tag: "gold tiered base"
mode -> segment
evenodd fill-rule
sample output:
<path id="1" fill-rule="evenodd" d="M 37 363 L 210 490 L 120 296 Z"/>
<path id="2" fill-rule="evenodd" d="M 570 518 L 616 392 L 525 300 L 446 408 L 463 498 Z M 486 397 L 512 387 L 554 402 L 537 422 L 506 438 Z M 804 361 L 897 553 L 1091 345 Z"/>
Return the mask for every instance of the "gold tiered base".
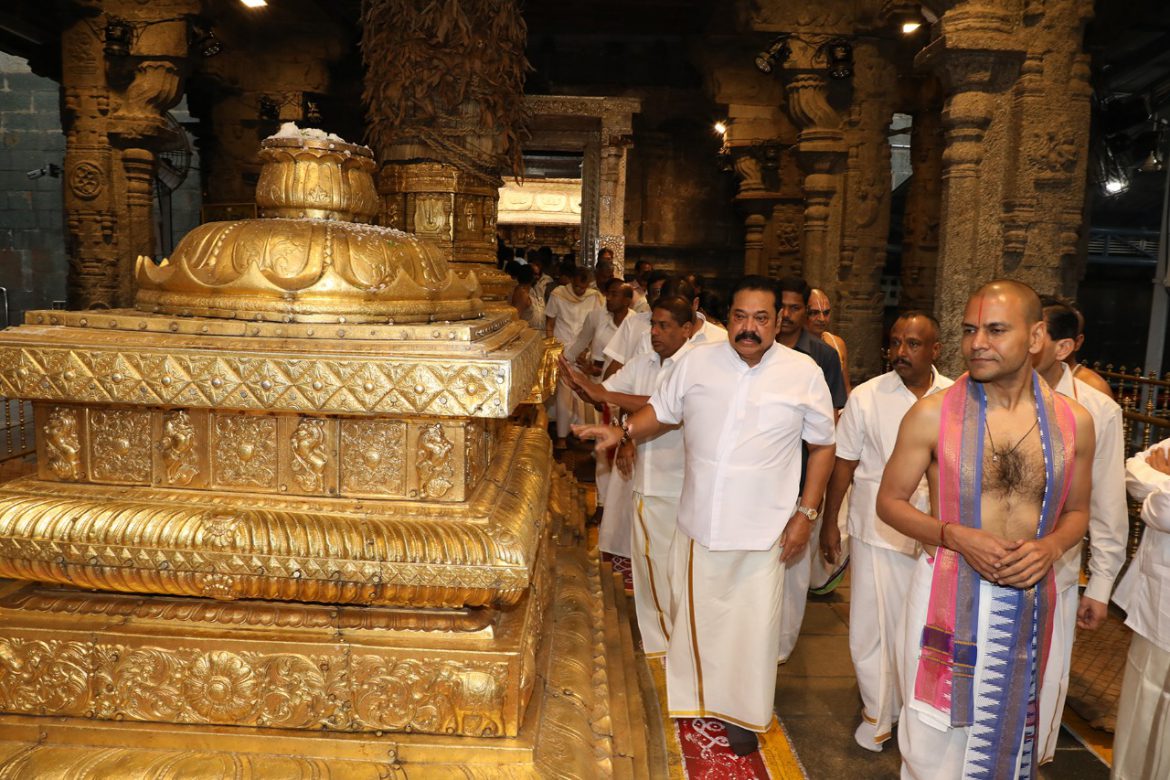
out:
<path id="1" fill-rule="evenodd" d="M 559 517 L 558 544 L 544 557 L 555 560 L 546 624 L 529 681 L 500 688 L 476 669 L 523 657 L 515 644 L 535 635 L 524 627 L 535 610 L 525 602 L 493 625 L 478 625 L 475 610 L 380 609 L 102 594 L 9 581 L 0 590 L 0 708 L 29 715 L 0 715 L 0 776 L 50 778 L 99 777 L 266 778 L 645 777 L 645 757 L 630 729 L 645 719 L 640 694 L 620 670 L 633 668 L 629 627 L 613 619 L 613 588 L 602 589 L 596 557 L 584 554 L 580 531 L 583 514 L 576 488 L 562 472 L 555 475 L 551 510 Z M 456 736 L 460 733 L 501 734 L 508 726 L 482 717 L 495 708 L 478 701 L 516 689 L 533 695 L 514 736 Z M 358 714 L 386 719 L 385 730 L 352 730 Z M 458 689 L 451 682 L 460 674 L 476 678 Z M 218 717 L 250 725 L 214 725 Z M 398 659 L 410 654 L 426 663 Z M 118 674 L 133 676 L 123 686 Z"/>

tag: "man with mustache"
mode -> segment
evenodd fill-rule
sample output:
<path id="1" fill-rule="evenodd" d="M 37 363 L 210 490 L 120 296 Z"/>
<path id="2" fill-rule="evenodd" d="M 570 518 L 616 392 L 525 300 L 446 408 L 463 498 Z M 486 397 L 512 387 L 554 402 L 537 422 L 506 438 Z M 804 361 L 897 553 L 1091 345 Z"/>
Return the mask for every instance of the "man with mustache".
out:
<path id="1" fill-rule="evenodd" d="M 876 519 L 876 496 L 885 465 L 894 447 L 901 419 L 916 401 L 951 386 L 952 381 L 938 373 L 933 364 L 941 354 L 939 323 L 926 312 L 913 311 L 902 314 L 891 328 L 889 348 L 892 370 L 854 388 L 838 423 L 836 461 L 826 494 L 825 517 L 837 517 L 850 484 L 853 488 L 846 515 L 850 538 L 851 592 L 849 622 L 849 644 L 863 705 L 862 720 L 853 735 L 860 747 L 879 753 L 900 713 L 901 699 L 897 684 L 895 651 L 899 642 L 898 628 L 919 548 L 916 542 Z M 823 555 L 831 564 L 841 558 L 841 531 L 836 523 L 826 522 L 821 525 L 819 541 Z M 912 500 L 917 509 L 929 510 L 929 493 L 924 479 Z"/>
<path id="2" fill-rule="evenodd" d="M 646 406 L 626 419 L 621 429 L 605 426 L 577 428 L 578 435 L 604 448 L 626 438 L 643 442 L 668 426 L 683 423 L 685 475 L 671 555 L 672 626 L 666 659 L 668 714 L 672 717 L 709 717 L 723 721 L 732 751 L 744 756 L 758 749 L 757 733 L 768 729 L 773 719 L 777 649 L 785 565 L 805 550 L 833 463 L 834 411 L 825 378 L 811 359 L 775 343 L 780 305 L 773 281 L 749 275 L 733 288 L 727 341 L 698 346 L 685 355 Z M 802 440 L 808 444 L 809 456 L 803 495 L 798 482 Z"/>
<path id="3" fill-rule="evenodd" d="M 915 564 L 905 610 L 900 660 L 903 705 L 898 734 L 903 778 L 938 780 L 963 777 L 1035 778 L 1041 750 L 1038 717 L 1044 706 L 1042 680 L 1051 645 L 1053 613 L 1058 604 L 1053 567 L 1066 551 L 1079 543 L 1087 528 L 1094 443 L 1093 420 L 1079 403 L 1054 392 L 1033 369 L 1033 356 L 1040 352 L 1044 337 L 1041 303 L 1034 290 L 1018 281 L 1000 280 L 981 287 L 968 301 L 962 320 L 962 355 L 969 371 L 950 388 L 918 401 L 904 417 L 878 492 L 877 515 L 893 529 L 923 544 L 924 551 Z M 930 487 L 931 512 L 923 512 L 912 503 L 924 474 Z"/>
<path id="4" fill-rule="evenodd" d="M 1075 375 L 1063 360 L 1075 349 L 1080 327 L 1075 309 L 1047 295 L 1042 300 L 1045 332 L 1041 350 L 1034 358 L 1035 369 L 1053 390 L 1080 403 L 1093 419 L 1096 445 L 1092 468 L 1092 488 L 1089 518 L 1090 576 L 1083 597 L 1078 598 L 1081 564 L 1081 543 L 1071 548 L 1055 566 L 1058 606 L 1054 613 L 1053 650 L 1046 670 L 1040 716 L 1041 740 L 1040 764 L 1054 760 L 1068 686 L 1074 628 L 1094 630 L 1104 621 L 1114 582 L 1125 562 L 1129 531 L 1128 508 L 1126 498 L 1122 409 L 1116 402 Z"/>
<path id="5" fill-rule="evenodd" d="M 777 340 L 781 344 L 811 357 L 821 369 L 830 390 L 834 409 L 841 410 L 845 406 L 847 395 L 840 361 L 836 351 L 810 333 L 806 327 L 807 312 L 811 291 L 809 284 L 799 277 L 784 277 L 777 283 L 780 296 L 780 325 Z M 786 662 L 797 642 L 803 620 L 811 578 L 814 550 L 806 550 L 801 559 L 789 565 L 785 573 L 785 601 L 782 614 L 782 627 L 778 649 L 779 663 Z"/>

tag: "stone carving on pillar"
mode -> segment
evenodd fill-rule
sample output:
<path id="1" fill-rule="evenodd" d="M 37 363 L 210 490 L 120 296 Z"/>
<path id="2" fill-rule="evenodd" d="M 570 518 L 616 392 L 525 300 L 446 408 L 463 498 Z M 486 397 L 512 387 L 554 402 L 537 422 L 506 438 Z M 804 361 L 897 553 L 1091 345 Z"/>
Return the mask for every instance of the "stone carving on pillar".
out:
<path id="1" fill-rule="evenodd" d="M 495 267 L 495 229 L 500 175 L 508 169 L 518 170 L 525 115 L 523 108 L 526 26 L 515 1 L 457 0 L 440 4 L 420 4 L 407 0 L 370 0 L 362 5 L 362 51 L 367 73 L 363 93 L 368 110 L 370 139 L 383 168 L 377 184 L 384 201 L 383 224 L 419 229 L 464 273 L 474 271 L 483 286 L 485 300 L 505 300 L 512 281 Z M 433 78 L 419 78 L 420 73 L 433 74 Z"/>
<path id="2" fill-rule="evenodd" d="M 846 152 L 841 115 L 829 101 L 827 65 L 822 47 L 829 39 L 826 35 L 806 39 L 794 39 L 791 56 L 785 64 L 787 107 L 790 116 L 799 129 L 797 140 L 797 155 L 803 175 L 804 207 L 802 253 L 804 275 L 815 284 L 828 284 L 833 276 L 831 265 L 838 252 L 840 220 L 840 206 L 834 202 L 840 188 L 840 179 Z"/>
<path id="3" fill-rule="evenodd" d="M 154 254 L 154 227 L 151 209 L 155 149 L 172 138 L 165 114 L 180 99 L 187 55 L 188 18 L 201 9 L 198 0 L 164 0 L 147 4 L 128 0 L 114 0 L 96 5 L 77 1 L 69 5 L 62 35 L 62 123 L 66 136 L 64 200 L 70 268 L 66 292 L 73 308 L 108 308 L 129 305 L 133 294 L 133 261 L 140 254 Z M 122 52 L 105 45 L 106 30 L 117 27 L 129 31 L 127 48 Z"/>
<path id="4" fill-rule="evenodd" d="M 936 277 L 935 313 L 943 327 L 944 344 L 958 344 L 962 311 L 969 293 L 982 282 L 1008 273 L 1004 261 L 1005 238 L 1009 247 L 1020 247 L 1025 241 L 1023 223 L 1012 217 L 1004 227 L 1004 211 L 996 206 L 996 197 L 1011 199 L 1012 212 L 1026 219 L 1028 192 L 1010 196 L 1007 181 L 1016 175 L 1016 163 L 1009 158 L 1008 148 L 1016 144 L 1012 102 L 1003 97 L 1012 90 L 1034 31 L 1021 25 L 1020 9 L 981 0 L 960 0 L 942 15 L 938 24 L 939 36 L 915 58 L 920 69 L 936 73 L 945 91 L 942 119 L 945 141 L 942 159 L 939 253 Z M 962 365 L 956 350 L 948 350 L 941 367 L 944 372 L 959 372 Z"/>

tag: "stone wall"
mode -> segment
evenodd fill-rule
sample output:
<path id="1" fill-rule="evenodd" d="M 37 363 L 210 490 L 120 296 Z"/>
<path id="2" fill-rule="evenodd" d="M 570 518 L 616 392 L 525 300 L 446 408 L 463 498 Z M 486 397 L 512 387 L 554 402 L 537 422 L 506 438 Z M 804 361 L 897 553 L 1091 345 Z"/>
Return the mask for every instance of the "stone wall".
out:
<path id="1" fill-rule="evenodd" d="M 63 163 L 65 143 L 59 116 L 59 89 L 56 82 L 33 74 L 24 59 L 0 52 L 0 286 L 7 289 L 10 325 L 19 323 L 23 309 L 50 307 L 52 300 L 64 300 L 67 265 L 65 250 L 60 169 Z M 59 175 L 29 179 L 26 173 L 50 165 L 56 166 Z M 0 325 L 4 324 L 4 313 L 0 309 Z"/>

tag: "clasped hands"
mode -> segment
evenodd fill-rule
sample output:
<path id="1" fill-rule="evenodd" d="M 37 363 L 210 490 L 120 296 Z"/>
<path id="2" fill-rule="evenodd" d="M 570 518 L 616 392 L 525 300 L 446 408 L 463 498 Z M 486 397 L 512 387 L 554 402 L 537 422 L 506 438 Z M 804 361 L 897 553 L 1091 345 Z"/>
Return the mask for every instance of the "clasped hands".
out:
<path id="1" fill-rule="evenodd" d="M 1022 589 L 1032 587 L 1047 574 L 1063 552 L 1055 542 L 1049 538 L 1009 541 L 989 532 L 956 524 L 946 526 L 945 535 L 948 547 L 956 551 L 985 579 L 998 585 Z"/>

